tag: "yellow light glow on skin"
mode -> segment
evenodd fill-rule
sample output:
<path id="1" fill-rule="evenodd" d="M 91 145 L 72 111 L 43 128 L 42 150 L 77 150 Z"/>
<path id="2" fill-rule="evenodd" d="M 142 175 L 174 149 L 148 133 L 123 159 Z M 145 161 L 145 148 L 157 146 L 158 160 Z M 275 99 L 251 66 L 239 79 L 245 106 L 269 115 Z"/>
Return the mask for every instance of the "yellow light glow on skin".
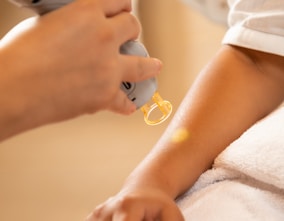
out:
<path id="1" fill-rule="evenodd" d="M 189 131 L 185 128 L 178 128 L 173 134 L 172 139 L 171 137 L 172 142 L 176 143 L 180 143 L 185 141 L 185 140 L 189 139 L 190 135 Z"/>

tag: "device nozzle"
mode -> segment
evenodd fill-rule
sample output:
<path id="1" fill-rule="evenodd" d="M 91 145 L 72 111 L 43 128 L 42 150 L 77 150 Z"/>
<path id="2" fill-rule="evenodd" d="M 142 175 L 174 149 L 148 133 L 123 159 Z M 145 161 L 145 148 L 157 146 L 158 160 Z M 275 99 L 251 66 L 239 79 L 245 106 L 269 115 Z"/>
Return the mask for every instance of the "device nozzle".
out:
<path id="1" fill-rule="evenodd" d="M 172 106 L 170 102 L 162 99 L 162 98 L 157 91 L 156 91 L 152 97 L 151 101 L 150 101 L 140 108 L 143 113 L 145 122 L 149 125 L 157 125 L 165 121 L 171 114 L 172 110 Z"/>

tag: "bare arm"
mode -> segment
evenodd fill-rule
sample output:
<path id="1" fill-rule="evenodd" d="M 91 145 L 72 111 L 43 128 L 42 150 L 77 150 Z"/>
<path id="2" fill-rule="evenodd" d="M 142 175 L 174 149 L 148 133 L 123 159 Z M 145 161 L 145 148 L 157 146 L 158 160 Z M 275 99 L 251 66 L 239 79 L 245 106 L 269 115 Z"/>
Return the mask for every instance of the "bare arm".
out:
<path id="1" fill-rule="evenodd" d="M 98 207 L 89 220 L 109 220 L 109 213 L 104 213 L 111 203 L 114 209 L 110 210 L 115 216 L 123 216 L 125 220 L 142 220 L 146 217 L 155 219 L 172 220 L 182 220 L 181 216 L 177 209 L 172 203 L 173 199 L 188 189 L 206 169 L 210 168 L 216 156 L 253 124 L 274 110 L 284 100 L 284 57 L 254 51 L 230 46 L 223 46 L 219 52 L 202 72 L 187 95 L 167 130 L 152 151 L 128 178 L 121 192 L 110 201 Z M 181 128 L 184 132 L 181 138 L 176 139 L 175 135 Z M 117 207 L 113 206 L 116 202 Z"/>
<path id="2" fill-rule="evenodd" d="M 144 180 L 154 180 L 154 185 L 158 185 L 160 189 L 164 189 L 170 196 L 174 198 L 180 194 L 190 186 L 204 170 L 208 169 L 217 155 L 234 140 L 237 138 L 254 123 L 268 114 L 273 110 L 283 101 L 284 95 L 284 58 L 277 56 L 262 53 L 228 46 L 224 46 L 210 64 L 205 68 L 184 100 L 169 128 L 151 153 L 138 169 L 139 177 L 142 172 L 141 181 Z M 173 141 L 173 135 L 178 128 L 185 128 L 188 132 L 188 139 L 178 143 Z M 156 183 L 155 177 L 159 177 Z M 160 179 L 164 179 L 161 183 Z"/>

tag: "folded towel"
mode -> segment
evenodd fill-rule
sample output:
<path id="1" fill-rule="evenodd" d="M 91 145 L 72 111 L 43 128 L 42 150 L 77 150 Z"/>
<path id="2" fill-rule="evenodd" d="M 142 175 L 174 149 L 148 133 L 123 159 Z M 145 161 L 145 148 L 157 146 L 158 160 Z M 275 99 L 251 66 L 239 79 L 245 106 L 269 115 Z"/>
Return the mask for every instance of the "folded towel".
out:
<path id="1" fill-rule="evenodd" d="M 226 168 L 234 171 L 238 171 L 244 174 L 262 182 L 273 185 L 281 189 L 284 189 L 284 108 L 282 107 L 263 120 L 257 123 L 234 142 L 216 158 L 214 168 Z"/>
<path id="2" fill-rule="evenodd" d="M 177 200 L 177 202 L 183 213 L 186 220 L 218 221 L 223 220 L 255 220 L 284 221 L 284 107 L 282 107 L 264 119 L 258 122 L 227 148 L 216 158 L 213 168 L 207 171 L 202 175 L 191 189 Z"/>

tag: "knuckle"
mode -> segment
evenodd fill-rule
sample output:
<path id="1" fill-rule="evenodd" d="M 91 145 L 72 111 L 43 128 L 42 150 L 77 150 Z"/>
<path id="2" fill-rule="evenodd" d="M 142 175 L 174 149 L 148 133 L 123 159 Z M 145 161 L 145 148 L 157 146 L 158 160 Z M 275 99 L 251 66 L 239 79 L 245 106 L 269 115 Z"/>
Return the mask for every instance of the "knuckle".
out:
<path id="1" fill-rule="evenodd" d="M 129 210 L 130 207 L 132 207 L 135 201 L 133 197 L 131 196 L 125 196 L 125 197 L 118 199 L 117 204 L 117 209 L 121 211 L 125 211 Z"/>
<path id="2" fill-rule="evenodd" d="M 102 44 L 109 44 L 109 42 L 113 42 L 115 39 L 115 32 L 113 28 L 109 25 L 108 26 L 104 26 L 106 27 L 97 35 L 97 37 L 101 43 Z"/>
<path id="3" fill-rule="evenodd" d="M 96 220 L 100 218 L 102 218 L 103 215 L 105 210 L 103 205 L 99 205 L 101 206 L 96 207 L 86 219 L 86 221 Z"/>
<path id="4" fill-rule="evenodd" d="M 103 44 L 105 43 L 112 42 L 115 38 L 115 34 L 113 29 L 111 28 L 109 28 L 101 32 L 99 36 L 98 37 L 100 38 L 100 42 Z"/>

